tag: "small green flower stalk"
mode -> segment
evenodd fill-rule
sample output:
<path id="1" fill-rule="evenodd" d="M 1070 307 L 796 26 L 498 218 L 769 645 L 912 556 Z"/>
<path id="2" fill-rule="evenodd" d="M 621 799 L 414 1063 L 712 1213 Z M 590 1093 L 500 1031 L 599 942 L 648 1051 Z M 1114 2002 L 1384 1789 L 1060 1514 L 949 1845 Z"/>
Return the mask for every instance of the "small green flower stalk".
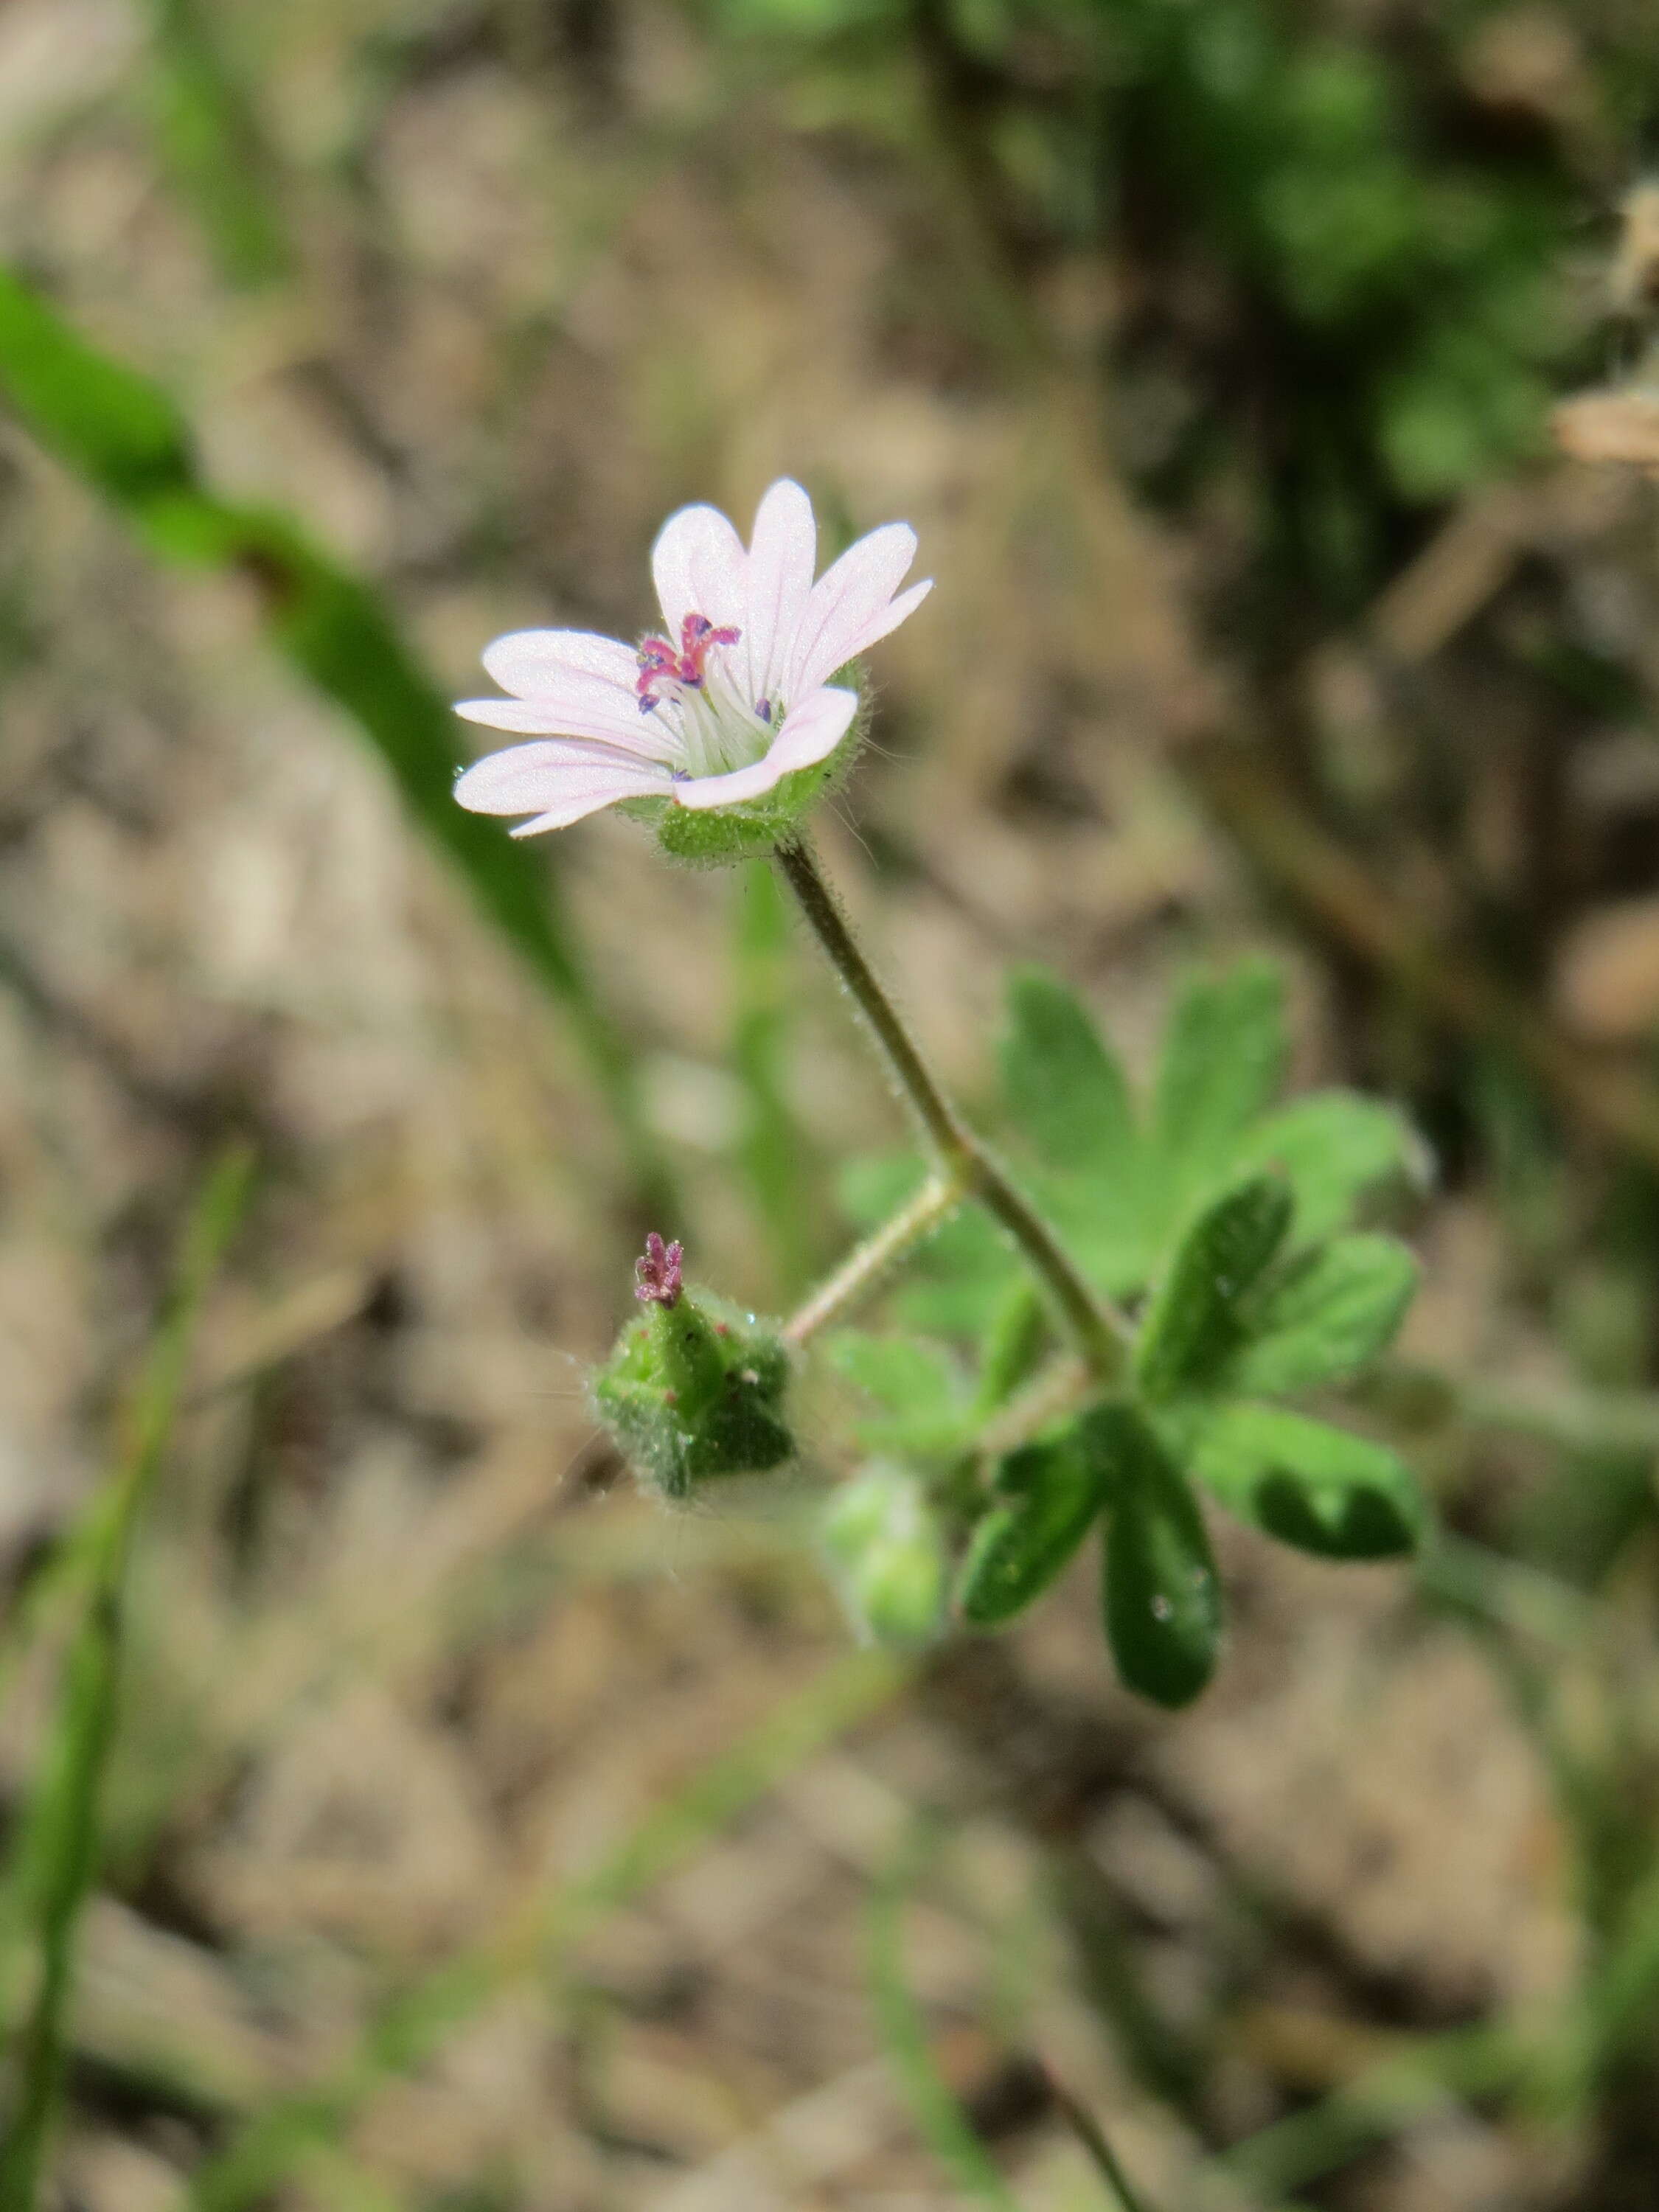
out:
<path id="1" fill-rule="evenodd" d="M 683 1285 L 681 1246 L 652 1232 L 636 1270 L 636 1295 L 644 1310 L 625 1328 L 610 1359 L 593 1381 L 593 1400 L 599 1415 L 639 1474 L 666 1499 L 684 1502 L 703 1480 L 773 1470 L 794 1456 L 795 1444 L 781 1414 L 781 1402 L 789 1377 L 789 1355 L 781 1340 L 725 1300 Z"/>
<path id="2" fill-rule="evenodd" d="M 1374 1218 L 1418 1178 L 1419 1148 L 1391 1108 L 1340 1090 L 1278 1103 L 1286 1042 L 1279 973 L 1259 961 L 1194 980 L 1177 1000 L 1150 1091 L 1139 1097 L 1085 1008 L 1058 977 L 1031 969 L 1011 979 L 996 1150 L 950 1101 L 856 941 L 806 840 L 806 811 L 852 762 L 866 716 L 857 692 L 830 681 L 917 608 L 930 586 L 899 589 L 916 549 L 908 525 L 884 525 L 815 579 L 816 530 L 806 494 L 786 480 L 763 499 L 750 545 L 711 507 L 686 508 L 664 526 L 652 562 L 665 627 L 633 647 L 577 631 L 532 631 L 496 641 L 484 661 L 510 696 L 463 706 L 469 719 L 530 738 L 467 770 L 455 795 L 479 811 L 531 815 L 515 836 L 556 829 L 611 805 L 647 822 L 672 858 L 705 863 L 769 852 L 833 965 L 913 1119 L 915 1151 L 851 1168 L 848 1208 L 869 1232 L 824 1285 L 777 1328 L 682 1277 L 683 1249 L 653 1233 L 635 1270 L 640 1308 L 592 1386 L 595 1410 L 644 1482 L 678 1504 L 712 1480 L 769 1474 L 800 1459 L 785 1404 L 795 1370 L 817 1352 L 850 1388 L 844 1431 L 805 1472 L 842 1474 L 814 1518 L 817 1546 L 857 1634 L 914 1651 L 952 1632 L 1000 1632 L 1040 1600 L 1091 1541 L 1097 1543 L 1101 1622 L 1121 1680 L 1158 1705 L 1183 1706 L 1211 1680 L 1222 1648 L 1225 1597 L 1209 1532 L 1212 1508 L 1328 1561 L 1389 1559 L 1415 1547 L 1428 1518 L 1411 1470 L 1390 1447 L 1342 1419 L 1344 1393 L 1389 1344 L 1416 1286 L 1414 1260 Z M 880 1304 L 887 1325 L 873 1333 L 845 1325 L 859 1305 Z"/>

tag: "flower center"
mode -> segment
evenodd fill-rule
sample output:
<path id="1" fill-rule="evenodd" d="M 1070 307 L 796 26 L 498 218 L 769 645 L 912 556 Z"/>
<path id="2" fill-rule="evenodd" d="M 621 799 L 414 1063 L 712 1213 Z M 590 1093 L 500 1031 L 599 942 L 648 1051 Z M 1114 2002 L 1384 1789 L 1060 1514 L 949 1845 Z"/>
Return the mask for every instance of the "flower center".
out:
<path id="1" fill-rule="evenodd" d="M 641 712 L 667 708 L 683 749 L 682 776 L 700 777 L 726 772 L 762 758 L 770 744 L 780 703 L 774 698 L 752 702 L 729 655 L 712 651 L 737 645 L 743 633 L 734 625 L 714 626 L 706 616 L 694 611 L 683 618 L 678 647 L 666 635 L 648 635 L 636 649 L 640 671 L 635 687 Z"/>
<path id="2" fill-rule="evenodd" d="M 704 615 L 694 612 L 684 617 L 678 652 L 667 638 L 654 635 L 647 636 L 638 647 L 639 676 L 635 686 L 641 712 L 651 712 L 664 696 L 674 696 L 673 685 L 697 690 L 705 687 L 707 656 L 713 647 L 728 647 L 738 642 L 742 632 L 733 626 L 714 626 Z"/>

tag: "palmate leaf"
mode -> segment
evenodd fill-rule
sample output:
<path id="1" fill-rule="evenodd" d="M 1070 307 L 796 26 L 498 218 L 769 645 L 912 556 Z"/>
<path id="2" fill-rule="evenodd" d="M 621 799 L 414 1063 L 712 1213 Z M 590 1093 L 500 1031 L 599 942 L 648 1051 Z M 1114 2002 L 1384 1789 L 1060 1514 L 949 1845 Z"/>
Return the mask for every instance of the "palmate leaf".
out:
<path id="1" fill-rule="evenodd" d="M 882 1410 L 879 1414 L 860 1417 L 854 1427 L 858 1441 L 871 1449 L 921 1454 L 954 1453 L 966 1443 L 973 1413 L 970 1395 L 960 1364 L 944 1346 L 907 1336 L 884 1336 L 844 1328 L 830 1339 L 826 1349 L 832 1365 Z"/>
<path id="2" fill-rule="evenodd" d="M 963 1617 L 975 1626 L 991 1627 L 1012 1618 L 1048 1588 L 1069 1563 L 1105 1501 L 1109 1470 L 1083 1425 L 1074 1423 L 1057 1436 L 1035 1441 L 1003 1458 L 992 1480 L 998 1501 L 975 1527 L 958 1581 L 957 1602 Z"/>
<path id="3" fill-rule="evenodd" d="M 1163 1213 L 1162 1177 L 1148 1158 L 1121 1065 L 1077 994 L 1047 969 L 1024 968 L 1010 976 L 1000 1063 L 1011 1120 L 1036 1164 L 1028 1180 L 1039 1208 L 1063 1231 L 1091 1278 L 1109 1296 L 1127 1296 L 1140 1288 L 1157 1255 Z"/>
<path id="4" fill-rule="evenodd" d="M 1109 1468 L 1112 1492 L 1103 1572 L 1103 1608 L 1107 1637 L 1125 1686 L 1168 1708 L 1183 1706 L 1200 1693 L 1214 1671 L 1222 1628 L 1219 1582 L 1200 1510 L 1188 1482 L 1143 1416 L 1131 1406 L 1100 1407 L 1090 1417 L 1101 1466 Z"/>
<path id="5" fill-rule="evenodd" d="M 1121 1065 L 1077 996 L 1049 971 L 1025 967 L 1010 975 L 1007 989 L 1008 1020 L 1000 1054 L 1004 1084 L 1012 1120 L 1045 1167 L 1067 1174 L 1101 1178 L 1129 1177 L 1137 1166 L 1139 1145 L 1128 1086 Z"/>
<path id="6" fill-rule="evenodd" d="M 1151 1128 L 1172 1202 L 1178 1206 L 1231 1170 L 1243 1133 L 1268 1105 L 1280 1085 L 1287 1052 L 1281 972 L 1272 963 L 1251 958 L 1215 975 L 1196 977 L 1185 987 L 1170 1017 L 1155 1088 Z"/>
<path id="7" fill-rule="evenodd" d="M 1414 1255 L 1398 1239 L 1368 1232 L 1338 1237 L 1316 1251 L 1297 1256 L 1267 1288 L 1251 1316 L 1252 1338 L 1227 1364 L 1227 1387 L 1252 1396 L 1279 1395 L 1347 1379 L 1379 1355 L 1394 1338 L 1417 1285 L 1419 1272 Z"/>
<path id="8" fill-rule="evenodd" d="M 1033 1374 L 1050 1340 L 1050 1319 L 1045 1301 L 1029 1276 L 1022 1273 L 1010 1281 L 982 1332 L 978 1348 L 978 1382 L 973 1410 L 981 1419 L 1000 1408 Z"/>
<path id="9" fill-rule="evenodd" d="M 1310 1094 L 1268 1113 L 1243 1133 L 1231 1157 L 1231 1170 L 1237 1175 L 1273 1168 L 1286 1177 L 1296 1201 L 1291 1241 L 1298 1245 L 1317 1244 L 1349 1222 L 1357 1206 L 1371 1192 L 1387 1184 L 1421 1181 L 1421 1147 L 1403 1115 L 1392 1105 L 1351 1091 L 1330 1091 Z"/>
<path id="10" fill-rule="evenodd" d="M 1372 1440 L 1278 1407 L 1240 1402 L 1206 1412 L 1184 1429 L 1182 1440 L 1195 1474 L 1229 1509 L 1282 1541 L 1327 1558 L 1353 1560 L 1386 1558 L 1409 1552 L 1422 1540 L 1427 1512 L 1414 1475 L 1397 1454 Z"/>
<path id="11" fill-rule="evenodd" d="M 1022 969 L 1012 978 L 1001 1068 L 1011 1121 L 1035 1164 L 1028 1178 L 1034 1197 L 1068 1241 L 1091 1279 L 1108 1297 L 1130 1298 L 1147 1285 L 1196 1205 L 1254 1175 L 1271 1170 L 1284 1176 L 1296 1203 L 1289 1241 L 1301 1247 L 1322 1242 L 1346 1224 L 1369 1191 L 1389 1182 L 1406 1182 L 1419 1170 L 1419 1150 L 1405 1119 L 1389 1105 L 1346 1091 L 1324 1091 L 1274 1109 L 1270 1103 L 1286 1054 L 1280 977 L 1271 963 L 1255 960 L 1187 984 L 1171 1013 L 1154 1096 L 1141 1127 L 1119 1062 L 1077 994 L 1045 970 Z"/>
<path id="12" fill-rule="evenodd" d="M 1249 1296 L 1274 1258 L 1289 1225 L 1293 1204 L 1283 1179 L 1264 1175 L 1227 1193 L 1202 1212 L 1189 1228 L 1152 1302 L 1136 1349 L 1136 1376 L 1145 1396 L 1154 1401 L 1206 1388 L 1219 1379 L 1248 1338 Z"/>

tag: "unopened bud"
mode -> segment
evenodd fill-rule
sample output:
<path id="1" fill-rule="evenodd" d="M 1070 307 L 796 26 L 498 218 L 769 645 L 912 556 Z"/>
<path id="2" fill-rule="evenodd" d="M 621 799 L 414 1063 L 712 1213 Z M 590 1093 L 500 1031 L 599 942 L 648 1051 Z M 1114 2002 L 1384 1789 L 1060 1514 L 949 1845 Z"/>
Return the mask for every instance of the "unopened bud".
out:
<path id="1" fill-rule="evenodd" d="M 922 1481 L 905 1468 L 885 1462 L 874 1463 L 835 1492 L 820 1522 L 823 1547 L 844 1606 L 858 1633 L 870 1641 L 908 1649 L 927 1644 L 939 1634 L 945 1616 L 949 1564 L 944 1530 Z"/>
<path id="2" fill-rule="evenodd" d="M 637 1472 L 668 1498 L 684 1499 L 701 1479 L 768 1470 L 793 1456 L 794 1441 L 782 1417 L 781 1404 L 789 1374 L 788 1355 L 780 1339 L 711 1293 L 684 1285 L 680 1271 L 681 1248 L 653 1235 L 635 1272 L 642 1312 L 626 1326 L 592 1388 L 596 1411 Z"/>

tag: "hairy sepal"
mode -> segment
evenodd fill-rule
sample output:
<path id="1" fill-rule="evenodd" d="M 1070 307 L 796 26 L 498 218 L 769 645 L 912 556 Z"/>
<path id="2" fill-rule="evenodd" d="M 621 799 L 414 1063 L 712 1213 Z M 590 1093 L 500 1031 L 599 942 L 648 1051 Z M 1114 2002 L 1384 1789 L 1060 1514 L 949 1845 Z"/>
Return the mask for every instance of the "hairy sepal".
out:
<path id="1" fill-rule="evenodd" d="M 702 1480 L 772 1470 L 794 1455 L 795 1443 L 782 1410 L 791 1366 L 781 1338 L 749 1315 L 706 1290 L 686 1290 L 672 1306 L 653 1304 L 624 1327 L 611 1358 L 593 1380 L 593 1409 L 640 1478 L 669 1501 L 684 1502 Z"/>
<path id="2" fill-rule="evenodd" d="M 781 843 L 799 836 L 809 812 L 842 783 L 850 773 L 867 733 L 871 716 L 867 691 L 860 686 L 858 708 L 848 732 L 825 760 L 786 775 L 763 797 L 727 807 L 705 811 L 682 807 L 671 799 L 653 798 L 623 802 L 621 810 L 653 823 L 664 854 L 683 865 L 698 867 L 724 866 L 766 856 Z"/>

